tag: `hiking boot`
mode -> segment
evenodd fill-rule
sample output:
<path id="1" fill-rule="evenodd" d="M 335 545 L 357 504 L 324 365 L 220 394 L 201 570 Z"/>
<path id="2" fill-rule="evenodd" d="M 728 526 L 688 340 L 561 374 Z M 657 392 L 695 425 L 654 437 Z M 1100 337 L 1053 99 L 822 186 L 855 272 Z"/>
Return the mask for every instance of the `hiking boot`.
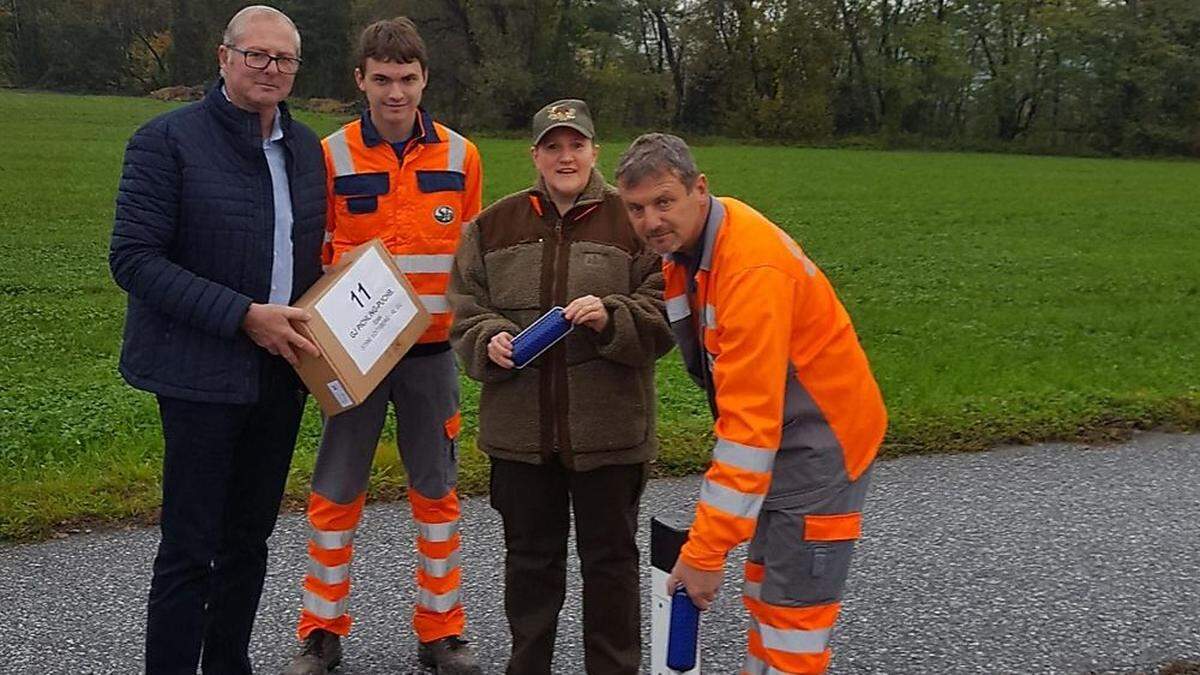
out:
<path id="1" fill-rule="evenodd" d="M 439 675 L 482 675 L 482 670 L 467 641 L 458 636 L 450 636 L 427 643 L 421 642 L 418 649 L 418 660 L 424 666 L 432 669 Z"/>
<path id="2" fill-rule="evenodd" d="M 339 665 L 342 657 L 342 650 L 339 636 L 322 629 L 314 629 L 304 641 L 300 653 L 293 658 L 283 675 L 324 675 Z"/>

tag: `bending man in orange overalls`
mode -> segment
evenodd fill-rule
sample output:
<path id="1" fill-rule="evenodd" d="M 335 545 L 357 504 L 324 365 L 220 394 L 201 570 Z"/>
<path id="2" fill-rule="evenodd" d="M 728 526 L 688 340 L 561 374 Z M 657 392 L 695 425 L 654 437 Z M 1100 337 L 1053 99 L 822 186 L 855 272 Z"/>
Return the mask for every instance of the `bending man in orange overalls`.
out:
<path id="1" fill-rule="evenodd" d="M 708 608 L 721 581 L 727 553 L 740 543 L 750 541 L 743 600 L 752 617 L 744 674 L 823 673 L 829 662 L 828 639 L 836 619 L 855 541 L 858 537 L 869 472 L 886 428 L 883 400 L 848 316 L 828 280 L 789 235 L 746 204 L 732 198 L 713 198 L 684 141 L 672 135 L 646 134 L 635 140 L 619 161 L 615 179 L 637 234 L 664 258 L 665 299 L 668 318 L 690 375 L 706 390 L 715 419 L 716 444 L 687 541 L 668 580 L 668 593 L 681 583 L 700 610 Z"/>

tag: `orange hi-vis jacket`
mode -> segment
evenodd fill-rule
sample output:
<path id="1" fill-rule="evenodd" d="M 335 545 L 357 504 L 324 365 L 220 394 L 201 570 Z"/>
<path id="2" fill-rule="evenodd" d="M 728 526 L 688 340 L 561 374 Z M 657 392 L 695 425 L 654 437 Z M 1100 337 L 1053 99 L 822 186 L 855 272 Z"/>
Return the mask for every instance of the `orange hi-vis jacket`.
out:
<path id="1" fill-rule="evenodd" d="M 445 295 L 454 256 L 463 226 L 481 211 L 482 193 L 481 161 L 475 145 L 460 134 L 433 120 L 423 108 L 418 114 L 412 139 L 395 146 L 380 137 L 367 112 L 322 141 L 327 167 L 328 212 L 324 264 L 335 265 L 341 254 L 372 238 L 380 237 L 433 316 L 433 322 L 418 341 L 422 343 L 447 342 L 452 317 Z"/>
<path id="2" fill-rule="evenodd" d="M 711 210 L 694 259 L 676 253 L 664 261 L 665 295 L 668 317 L 690 375 L 707 390 L 716 421 L 713 459 L 703 481 L 694 523 L 679 559 L 701 570 L 720 570 L 730 549 L 752 537 L 760 510 L 804 507 L 857 480 L 871 465 L 886 429 L 886 413 L 880 392 L 848 316 L 828 280 L 788 234 L 746 204 L 731 198 L 710 198 Z M 821 526 L 845 531 L 845 538 L 857 538 L 860 513 L 821 518 Z"/>

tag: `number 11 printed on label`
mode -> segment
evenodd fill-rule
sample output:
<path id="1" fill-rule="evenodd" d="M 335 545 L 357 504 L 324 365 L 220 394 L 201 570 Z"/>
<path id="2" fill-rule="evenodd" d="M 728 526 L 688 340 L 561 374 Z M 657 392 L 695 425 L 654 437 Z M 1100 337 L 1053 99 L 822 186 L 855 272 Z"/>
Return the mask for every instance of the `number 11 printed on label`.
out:
<path id="1" fill-rule="evenodd" d="M 417 315 L 417 307 L 376 250 L 371 250 L 352 264 L 315 305 L 317 312 L 361 372 L 365 374 L 383 354 L 397 336 Z"/>
<path id="2" fill-rule="evenodd" d="M 352 290 L 350 293 L 351 300 L 357 303 L 360 308 L 364 308 L 365 305 L 359 294 L 364 298 L 369 301 L 372 297 L 364 287 L 361 281 L 358 285 L 356 290 Z"/>

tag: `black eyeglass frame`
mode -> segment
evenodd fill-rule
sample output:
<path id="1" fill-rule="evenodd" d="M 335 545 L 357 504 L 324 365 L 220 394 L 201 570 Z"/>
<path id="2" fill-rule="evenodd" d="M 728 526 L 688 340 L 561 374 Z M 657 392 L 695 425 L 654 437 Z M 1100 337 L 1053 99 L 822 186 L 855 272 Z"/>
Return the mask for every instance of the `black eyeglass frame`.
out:
<path id="1" fill-rule="evenodd" d="M 235 52 L 242 54 L 244 63 L 249 68 L 264 71 L 270 68 L 271 63 L 274 62 L 279 73 L 289 75 L 293 75 L 299 72 L 303 60 L 297 57 L 283 56 L 273 56 L 269 54 L 255 50 L 244 50 L 229 44 L 224 44 L 225 47 Z M 266 58 L 267 60 L 265 64 L 261 66 L 256 66 L 250 63 L 250 59 L 252 55 L 258 57 Z M 294 64 L 294 70 L 285 70 L 284 65 L 285 64 Z"/>

